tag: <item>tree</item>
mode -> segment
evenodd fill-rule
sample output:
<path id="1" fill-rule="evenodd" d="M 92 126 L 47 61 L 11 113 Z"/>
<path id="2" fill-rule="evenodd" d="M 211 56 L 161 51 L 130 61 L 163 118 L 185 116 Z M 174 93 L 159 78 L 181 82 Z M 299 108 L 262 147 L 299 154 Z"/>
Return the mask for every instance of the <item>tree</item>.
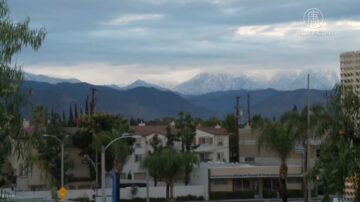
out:
<path id="1" fill-rule="evenodd" d="M 85 114 L 88 115 L 89 115 L 89 96 L 86 97 L 85 106 Z"/>
<path id="2" fill-rule="evenodd" d="M 0 140 L 0 167 L 2 166 L 7 155 L 9 155 L 12 151 L 19 157 L 28 154 L 29 145 L 28 141 L 24 141 L 27 136 L 25 134 L 22 128 L 22 120 L 19 108 L 25 104 L 27 94 L 24 93 L 21 89 L 22 80 L 23 76 L 20 67 L 16 65 L 12 66 L 12 56 L 21 51 L 23 47 L 30 47 L 35 50 L 39 49 L 45 37 L 46 33 L 45 29 L 30 29 L 29 26 L 30 19 L 28 18 L 21 22 L 15 23 L 11 22 L 10 20 L 8 7 L 5 0 L 0 0 L 0 80 Z"/>
<path id="3" fill-rule="evenodd" d="M 343 195 L 346 180 L 354 177 L 359 185 L 360 179 L 360 131 L 360 98 L 350 90 L 344 89 L 344 87 L 339 85 L 329 94 L 327 106 L 321 114 L 317 113 L 316 116 L 319 121 L 316 133 L 322 140 L 322 143 L 320 149 L 320 157 L 313 170 L 312 179 L 317 181 L 324 190 L 325 194 L 331 194 L 336 193 L 339 195 Z M 355 201 L 360 201 L 360 186 L 357 187 Z"/>
<path id="4" fill-rule="evenodd" d="M 236 116 L 233 114 L 229 114 L 225 119 L 222 124 L 223 126 L 230 135 L 229 138 L 229 145 L 230 161 L 233 162 L 238 162 L 239 160 L 239 139 L 237 131 L 238 129 L 239 131 Z"/>
<path id="5" fill-rule="evenodd" d="M 155 163 L 160 162 L 161 162 L 161 166 L 158 167 L 161 179 L 163 179 L 169 189 L 166 190 L 166 200 L 167 202 L 171 202 L 175 201 L 174 196 L 174 189 L 173 191 L 174 183 L 175 179 L 184 172 L 185 167 L 184 165 L 184 161 L 183 154 L 171 148 L 166 148 L 158 152 L 154 153 L 154 155 L 147 155 L 143 161 L 142 164 L 143 167 L 149 169 L 150 171 L 154 165 L 155 167 Z"/>
<path id="6" fill-rule="evenodd" d="M 181 152 L 188 157 L 184 159 L 185 169 L 184 181 L 185 185 L 188 185 L 190 181 L 190 175 L 193 169 L 193 167 L 197 161 L 191 156 L 194 156 L 193 151 L 199 146 L 194 144 L 194 142 L 196 134 L 196 126 L 197 122 L 193 119 L 189 113 L 184 113 L 180 112 L 179 115 L 178 120 L 176 120 L 176 127 L 178 131 L 177 135 L 181 143 Z"/>
<path id="7" fill-rule="evenodd" d="M 49 117 L 46 108 L 42 106 L 38 106 L 33 110 L 32 115 L 32 123 L 34 132 L 33 133 L 34 139 L 32 143 L 33 147 L 37 150 L 37 155 L 32 158 L 33 161 L 28 163 L 32 164 L 36 163 L 42 167 L 52 178 L 52 184 L 54 184 L 58 187 L 60 187 L 61 175 L 61 146 L 59 142 L 55 139 L 51 137 L 45 137 L 42 135 L 46 134 L 51 135 L 56 137 L 62 141 L 67 145 L 72 144 L 65 139 L 66 135 L 67 135 L 63 127 L 63 123 L 59 114 L 53 112 L 52 116 Z M 73 163 L 66 154 L 65 156 L 64 161 L 65 184 L 72 176 L 66 172 L 73 167 Z"/>
<path id="8" fill-rule="evenodd" d="M 74 126 L 74 117 L 72 107 L 73 106 L 69 105 L 69 113 L 68 126 L 71 126 L 69 127 Z"/>
<path id="9" fill-rule="evenodd" d="M 283 202 L 287 202 L 287 187 L 286 189 L 288 167 L 286 161 L 288 157 L 295 147 L 295 143 L 297 139 L 297 126 L 292 122 L 285 118 L 280 122 L 272 122 L 266 119 L 261 119 L 254 125 L 259 126 L 255 130 L 259 131 L 258 146 L 259 150 L 265 148 L 270 150 L 276 152 L 281 161 L 281 165 L 279 171 L 280 192 Z"/>
<path id="10" fill-rule="evenodd" d="M 77 134 L 73 136 L 73 140 L 74 146 L 81 150 L 80 154 L 78 154 L 82 156 L 86 154 L 89 155 L 92 159 L 96 159 L 96 150 L 101 152 L 101 146 L 108 144 L 112 140 L 120 136 L 124 133 L 130 131 L 129 124 L 128 126 L 127 120 L 123 119 L 123 117 L 119 115 L 115 115 L 115 116 L 103 113 L 96 113 L 92 115 L 86 115 L 79 117 L 79 126 L 80 130 Z M 112 169 L 113 164 L 115 160 L 119 162 L 122 167 L 126 161 L 126 160 L 129 155 L 133 151 L 131 146 L 134 142 L 134 140 L 129 138 L 125 138 L 127 139 L 120 140 L 114 143 L 106 152 L 106 160 L 105 164 L 106 170 Z M 96 173 L 90 165 L 92 177 Z M 100 152 L 97 153 L 100 155 Z M 97 157 L 100 159 L 100 156 Z"/>
<path id="11" fill-rule="evenodd" d="M 220 125 L 221 123 L 221 121 L 216 117 L 212 117 L 202 122 L 203 126 L 208 127 L 215 127 L 216 125 Z"/>

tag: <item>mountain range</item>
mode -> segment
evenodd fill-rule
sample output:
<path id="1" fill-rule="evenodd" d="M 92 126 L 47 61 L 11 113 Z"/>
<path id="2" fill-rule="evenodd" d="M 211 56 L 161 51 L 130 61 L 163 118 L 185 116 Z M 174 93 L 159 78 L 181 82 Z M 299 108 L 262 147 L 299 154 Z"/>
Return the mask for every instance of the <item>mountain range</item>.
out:
<path id="1" fill-rule="evenodd" d="M 84 111 L 86 97 L 90 95 L 90 89 L 96 88 L 96 111 L 114 114 L 121 114 L 127 118 L 142 118 L 146 120 L 167 117 L 175 117 L 179 111 L 190 112 L 194 117 L 205 118 L 213 117 L 224 118 L 226 115 L 234 112 L 235 97 L 240 95 L 241 99 L 240 106 L 243 113 L 243 121 L 246 121 L 247 113 L 247 95 L 250 94 L 250 115 L 258 114 L 269 118 L 278 117 L 283 113 L 293 109 L 295 105 L 300 111 L 306 104 L 306 99 L 307 91 L 303 89 L 288 91 L 281 91 L 273 89 L 253 90 L 240 90 L 217 92 L 201 95 L 189 95 L 185 96 L 169 91 L 165 91 L 150 87 L 138 87 L 124 90 L 118 90 L 108 86 L 97 86 L 86 83 L 64 83 L 51 84 L 43 82 L 28 81 L 24 81 L 23 86 L 24 89 L 32 88 L 32 94 L 30 98 L 30 102 L 33 106 L 42 105 L 55 112 L 68 114 L 70 105 L 73 107 L 76 105 L 79 111 Z M 311 90 L 312 104 L 324 104 L 326 101 L 326 94 L 330 91 L 320 90 Z M 29 115 L 29 109 L 25 114 Z"/>
<path id="2" fill-rule="evenodd" d="M 245 74 L 238 76 L 231 76 L 227 74 L 210 74 L 206 73 L 198 75 L 187 81 L 176 86 L 173 90 L 186 95 L 197 95 L 220 91 L 237 90 L 256 90 L 270 88 L 281 90 L 292 90 L 306 88 L 307 80 L 307 74 L 310 73 L 310 84 L 312 89 L 327 90 L 332 88 L 339 80 L 339 74 L 333 71 L 320 70 L 318 71 L 304 71 L 280 72 L 270 78 L 257 77 Z M 266 75 L 266 72 L 262 73 Z"/>
<path id="3" fill-rule="evenodd" d="M 142 80 L 137 80 L 127 86 L 109 85 L 111 87 L 118 90 L 127 90 L 139 87 L 151 87 L 159 90 L 172 91 L 184 95 L 198 95 L 221 91 L 238 90 L 257 90 L 271 88 L 278 90 L 292 90 L 306 88 L 306 84 L 307 74 L 310 73 L 310 85 L 312 89 L 323 90 L 331 89 L 335 84 L 339 82 L 339 75 L 336 71 L 326 70 L 311 71 L 302 70 L 298 71 L 279 71 L 270 75 L 266 72 L 258 72 L 256 75 L 247 73 L 242 74 L 239 76 L 235 76 L 219 73 L 204 73 L 195 76 L 189 80 L 172 87 L 167 86 L 165 87 L 147 82 Z M 74 83 L 79 83 L 80 81 L 76 79 L 60 79 L 41 75 L 37 75 L 26 73 L 25 76 L 25 80 L 44 82 L 55 84 L 63 82 Z"/>

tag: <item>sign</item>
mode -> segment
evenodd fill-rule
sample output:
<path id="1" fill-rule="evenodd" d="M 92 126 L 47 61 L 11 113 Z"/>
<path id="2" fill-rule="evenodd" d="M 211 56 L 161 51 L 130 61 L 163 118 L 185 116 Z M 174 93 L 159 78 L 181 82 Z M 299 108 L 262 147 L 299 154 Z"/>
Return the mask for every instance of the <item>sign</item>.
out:
<path id="1" fill-rule="evenodd" d="M 66 188 L 62 187 L 58 190 L 58 195 L 62 202 L 63 201 L 64 201 L 67 195 L 67 191 L 68 192 Z"/>

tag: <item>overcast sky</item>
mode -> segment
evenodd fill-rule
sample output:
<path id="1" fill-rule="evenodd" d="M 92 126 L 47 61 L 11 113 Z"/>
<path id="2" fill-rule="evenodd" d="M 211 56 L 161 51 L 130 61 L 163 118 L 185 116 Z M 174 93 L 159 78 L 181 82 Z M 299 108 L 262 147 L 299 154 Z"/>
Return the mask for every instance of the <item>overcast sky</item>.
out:
<path id="1" fill-rule="evenodd" d="M 26 50 L 16 56 L 17 63 L 23 64 L 23 70 L 33 73 L 62 77 L 71 77 L 97 84 L 124 84 L 140 79 L 158 83 L 176 83 L 184 81 L 202 72 L 219 72 L 234 75 L 239 75 L 245 72 L 250 73 L 276 72 L 280 70 L 288 71 L 304 69 L 322 69 L 339 71 L 339 56 L 341 52 L 360 49 L 360 0 L 8 0 L 12 19 L 18 22 L 27 16 L 31 17 L 31 27 L 45 27 L 48 33 L 41 49 L 37 52 Z M 311 8 L 318 8 L 324 16 L 324 23 L 317 28 L 312 28 L 304 22 L 304 13 Z"/>

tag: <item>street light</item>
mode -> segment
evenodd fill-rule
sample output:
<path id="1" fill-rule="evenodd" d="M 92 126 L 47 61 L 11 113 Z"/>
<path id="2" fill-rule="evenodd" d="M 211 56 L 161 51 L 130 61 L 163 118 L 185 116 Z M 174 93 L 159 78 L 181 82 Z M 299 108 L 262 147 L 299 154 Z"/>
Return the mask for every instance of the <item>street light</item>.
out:
<path id="1" fill-rule="evenodd" d="M 43 137 L 51 137 L 57 140 L 61 145 L 61 187 L 64 187 L 64 141 L 65 140 L 68 136 L 67 134 L 64 139 L 64 140 L 63 140 L 60 140 L 57 136 L 53 135 L 44 134 Z"/>
<path id="2" fill-rule="evenodd" d="M 87 161 L 89 161 L 94 168 L 95 170 L 95 178 L 96 176 L 95 182 L 95 186 L 96 194 L 97 196 L 98 181 L 98 174 L 97 163 L 96 163 L 91 159 L 89 155 L 85 154 L 84 157 Z M 97 153 L 96 154 L 97 156 Z"/>
<path id="3" fill-rule="evenodd" d="M 114 139 L 109 143 L 105 146 L 101 146 L 101 175 L 102 193 L 102 202 L 106 202 L 105 189 L 105 153 L 108 148 L 115 142 L 122 139 L 129 138 L 138 138 L 142 136 L 132 135 L 128 133 L 124 133 L 123 135 L 119 137 Z"/>

